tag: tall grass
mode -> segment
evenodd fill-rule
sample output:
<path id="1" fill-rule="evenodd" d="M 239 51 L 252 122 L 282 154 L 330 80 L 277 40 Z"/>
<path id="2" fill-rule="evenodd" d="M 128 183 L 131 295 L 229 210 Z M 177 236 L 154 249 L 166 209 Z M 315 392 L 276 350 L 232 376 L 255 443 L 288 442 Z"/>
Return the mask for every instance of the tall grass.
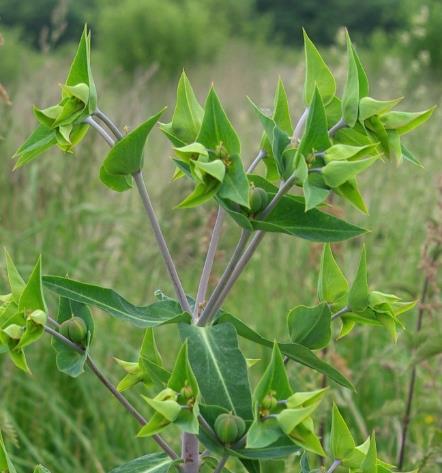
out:
<path id="1" fill-rule="evenodd" d="M 103 188 L 98 179 L 98 168 L 107 148 L 92 132 L 74 156 L 66 156 L 55 150 L 25 169 L 11 174 L 12 162 L 8 159 L 34 126 L 29 104 L 48 105 L 57 100 L 57 83 L 64 81 L 65 61 L 48 57 L 32 76 L 19 78 L 12 91 L 13 107 L 1 109 L 0 136 L 0 242 L 15 256 L 23 273 L 28 273 L 37 254 L 43 254 L 45 272 L 60 274 L 113 287 L 136 304 L 152 301 L 154 290 L 172 291 L 136 194 L 130 192 L 120 195 Z M 32 378 L 16 372 L 7 361 L 2 361 L 0 381 L 0 422 L 7 426 L 15 460 L 23 473 L 38 461 L 47 465 L 54 473 L 105 472 L 116 464 L 155 449 L 150 441 L 135 438 L 136 425 L 88 374 L 74 381 L 57 373 L 48 339 L 31 352 Z M 361 187 L 371 209 L 368 219 L 346 208 L 348 217 L 372 230 L 366 237 L 371 285 L 417 298 L 423 276 L 419 268 L 420 249 L 425 237 L 425 225 L 434 209 L 435 179 L 440 172 L 441 120 L 439 115 L 414 135 L 414 141 L 409 144 L 426 165 L 422 170 L 410 165 L 379 164 L 367 174 Z M 390 401 L 404 399 L 410 355 L 402 336 L 395 346 L 379 330 L 359 329 L 333 347 L 326 357 L 352 377 L 358 393 L 347 393 L 334 385 L 333 397 L 344 407 L 358 440 L 376 427 L 380 452 L 388 461 L 395 462 L 401 411 L 393 412 Z M 287 337 L 284 317 L 291 306 L 314 303 L 320 246 L 289 237 L 268 235 L 226 303 L 231 312 L 247 320 L 267 336 Z M 303 69 L 300 52 L 286 57 L 263 55 L 261 50 L 238 44 L 210 67 L 196 67 L 188 72 L 201 100 L 213 80 L 242 139 L 244 161 L 252 160 L 259 144 L 260 128 L 244 96 L 249 95 L 260 105 L 271 107 L 273 90 L 279 74 L 286 83 L 292 109 L 301 114 Z M 203 261 L 215 207 L 208 205 L 195 210 L 173 210 L 188 189 L 186 182 L 171 183 L 172 167 L 168 142 L 156 131 L 145 153 L 150 168 L 145 177 L 187 292 L 195 293 L 199 275 L 198 263 Z M 100 107 L 116 119 L 119 125 L 131 127 L 166 104 L 173 108 L 176 83 L 140 75 L 129 85 L 117 74 L 101 77 L 97 71 Z M 420 459 L 427 453 L 432 432 L 442 427 L 442 406 L 438 405 L 441 369 L 436 363 L 428 363 L 420 377 L 416 415 L 411 424 L 409 463 Z M 97 313 L 98 333 L 93 352 L 114 380 L 121 374 L 110 356 L 134 357 L 143 334 Z M 407 91 L 407 75 L 391 60 L 378 68 L 372 94 L 383 99 L 408 93 L 410 108 L 424 108 L 439 100 L 436 83 Z M 237 238 L 238 229 L 228 220 L 214 270 L 219 276 Z M 348 274 L 354 271 L 361 241 L 353 240 L 335 247 Z M 320 378 L 294 363 L 289 370 L 296 388 L 311 387 Z M 173 335 L 161 328 L 160 344 L 169 363 L 174 356 L 168 348 Z M 267 359 L 268 352 L 246 344 L 250 357 Z M 339 50 L 331 53 L 341 80 L 345 76 Z M 252 369 L 252 377 L 257 378 L 265 365 L 264 361 Z M 406 326 L 414 326 L 414 312 L 403 317 Z M 429 398 L 435 405 L 430 409 L 420 408 Z M 135 392 L 132 400 L 146 411 Z M 171 441 L 178 445 L 177 436 L 171 433 Z M 431 323 L 440 328 L 440 317 Z M 287 471 L 295 469 L 290 459 Z"/>

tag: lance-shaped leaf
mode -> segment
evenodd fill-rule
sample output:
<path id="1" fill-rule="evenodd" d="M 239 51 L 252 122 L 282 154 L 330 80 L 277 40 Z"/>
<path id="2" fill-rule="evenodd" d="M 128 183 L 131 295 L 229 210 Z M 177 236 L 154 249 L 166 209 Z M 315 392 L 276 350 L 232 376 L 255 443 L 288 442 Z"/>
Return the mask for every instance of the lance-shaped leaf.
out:
<path id="1" fill-rule="evenodd" d="M 157 347 L 154 335 L 154 330 L 148 327 L 145 332 L 137 362 L 127 362 L 122 360 L 116 359 L 117 363 L 127 372 L 126 376 L 117 384 L 117 389 L 121 392 L 126 390 L 141 382 L 148 386 L 153 382 L 159 384 L 166 385 L 170 377 L 170 373 L 163 367 L 162 359 Z"/>
<path id="2" fill-rule="evenodd" d="M 370 439 L 370 446 L 368 450 L 367 454 L 361 466 L 361 473 L 378 473 L 377 462 L 377 450 L 376 446 L 375 433 L 373 432 Z"/>
<path id="3" fill-rule="evenodd" d="M 76 54 L 70 68 L 66 82 L 66 86 L 76 86 L 81 83 L 87 84 L 89 88 L 88 109 L 90 115 L 96 110 L 97 96 L 96 89 L 92 75 L 90 61 L 91 35 L 90 31 L 88 32 L 86 24 L 85 25 Z"/>
<path id="4" fill-rule="evenodd" d="M 284 233 L 312 241 L 329 242 L 346 240 L 362 234 L 366 232 L 366 230 L 339 219 L 329 214 L 322 212 L 317 209 L 312 209 L 306 212 L 305 209 L 305 200 L 301 197 L 285 195 L 278 203 L 265 220 L 249 220 L 254 229 L 270 232 Z M 274 197 L 271 193 L 269 197 Z"/>
<path id="5" fill-rule="evenodd" d="M 103 163 L 103 166 L 108 174 L 113 175 L 124 176 L 131 175 L 141 170 L 143 166 L 143 152 L 148 136 L 152 129 L 159 119 L 165 109 L 163 109 L 155 115 L 151 117 L 114 144 Z"/>
<path id="6" fill-rule="evenodd" d="M 322 399 L 329 388 L 322 388 L 314 391 L 306 392 L 297 392 L 291 395 L 287 400 L 287 407 L 290 409 L 294 409 L 298 407 L 304 407 L 318 404 Z"/>
<path id="7" fill-rule="evenodd" d="M 379 154 L 377 150 L 378 143 L 376 143 L 360 146 L 356 146 L 344 144 L 335 144 L 333 145 L 325 151 L 324 157 L 327 163 L 333 161 L 347 160 L 350 161 L 357 160 L 362 158 Z"/>
<path id="8" fill-rule="evenodd" d="M 278 345 L 281 352 L 293 360 L 319 372 L 325 375 L 339 384 L 353 390 L 354 388 L 351 382 L 337 370 L 330 365 L 321 360 L 310 350 L 305 346 L 295 343 L 279 343 Z M 234 326 L 239 336 L 264 346 L 272 348 L 274 343 L 263 337 L 239 319 L 230 314 L 223 312 L 216 321 L 217 324 L 229 323 Z"/>
<path id="9" fill-rule="evenodd" d="M 190 322 L 190 315 L 182 312 L 178 302 L 171 300 L 165 300 L 156 302 L 146 306 L 135 306 L 111 289 L 84 283 L 70 279 L 56 276 L 43 276 L 43 282 L 46 287 L 61 296 L 87 305 L 91 305 L 100 309 L 116 318 L 129 322 L 138 327 L 143 328 L 153 327 L 170 323 L 186 322 Z"/>
<path id="10" fill-rule="evenodd" d="M 113 175 L 108 172 L 103 166 L 101 166 L 99 175 L 101 182 L 111 189 L 117 192 L 123 192 L 132 188 L 133 186 L 133 180 L 132 176 L 128 175 Z"/>
<path id="11" fill-rule="evenodd" d="M 178 208 L 193 208 L 203 204 L 209 200 L 216 195 L 219 190 L 221 185 L 220 182 L 215 179 L 211 179 L 206 182 L 202 182 L 196 185 L 193 191 L 176 206 Z"/>
<path id="12" fill-rule="evenodd" d="M 85 322 L 88 333 L 85 339 L 84 353 L 78 352 L 67 346 L 57 338 L 53 337 L 51 342 L 56 354 L 56 363 L 58 370 L 67 375 L 74 378 L 80 376 L 84 371 L 84 365 L 87 359 L 87 356 L 94 333 L 94 322 L 91 314 L 87 306 L 80 303 L 60 296 L 57 319 L 60 324 L 74 316 L 79 317 Z"/>
<path id="13" fill-rule="evenodd" d="M 15 468 L 10 459 L 5 446 L 1 430 L 0 431 L 0 471 L 7 473 L 17 473 Z"/>
<path id="14" fill-rule="evenodd" d="M 26 140 L 17 150 L 12 158 L 18 158 L 16 164 L 15 162 L 14 170 L 20 168 L 33 160 L 56 144 L 56 130 L 43 125 L 40 125 Z"/>
<path id="15" fill-rule="evenodd" d="M 347 181 L 337 188 L 333 189 L 336 193 L 348 201 L 357 209 L 366 214 L 368 213 L 368 209 L 360 192 L 358 184 L 356 179 L 352 178 Z"/>
<path id="16" fill-rule="evenodd" d="M 402 154 L 403 158 L 418 167 L 423 168 L 423 164 L 420 161 L 413 153 L 410 149 L 409 149 L 403 144 L 401 144 Z"/>
<path id="17" fill-rule="evenodd" d="M 110 473 L 168 473 L 172 467 L 176 462 L 163 453 L 153 453 L 132 460 L 111 470 Z"/>
<path id="18" fill-rule="evenodd" d="M 35 266 L 22 292 L 19 300 L 18 309 L 21 311 L 25 310 L 29 311 L 38 310 L 47 311 L 43 293 L 41 269 L 41 257 L 39 257 Z"/>
<path id="19" fill-rule="evenodd" d="M 350 289 L 348 297 L 348 306 L 354 311 L 364 310 L 368 306 L 369 302 L 369 293 L 368 286 L 367 273 L 366 250 L 364 245 L 362 249 L 359 266 L 356 275 L 355 279 Z"/>
<path id="20" fill-rule="evenodd" d="M 394 108 L 398 104 L 403 100 L 403 97 L 391 100 L 383 101 L 374 99 L 370 97 L 362 97 L 359 103 L 359 119 L 361 123 L 362 123 L 369 118 L 376 115 L 381 115 L 388 112 Z"/>
<path id="21" fill-rule="evenodd" d="M 221 406 L 245 419 L 252 419 L 251 397 L 246 360 L 239 349 L 236 331 L 232 325 L 227 323 L 215 326 L 205 327 L 199 327 L 188 325 L 179 325 L 182 336 L 188 340 L 190 362 L 198 383 L 204 403 Z"/>
<path id="22" fill-rule="evenodd" d="M 332 304 L 339 300 L 343 296 L 348 292 L 348 282 L 338 265 L 333 255 L 330 245 L 326 244 L 324 247 L 321 259 L 320 268 L 320 272 L 318 280 L 318 296 L 319 300 Z"/>
<path id="23" fill-rule="evenodd" d="M 207 148 L 213 150 L 215 158 L 221 158 L 226 166 L 226 170 L 224 179 L 219 191 L 220 198 L 227 199 L 249 208 L 248 191 L 248 182 L 240 157 L 240 141 L 220 102 L 218 97 L 213 87 L 212 87 L 206 100 L 203 120 L 197 141 L 202 144 Z"/>
<path id="24" fill-rule="evenodd" d="M 326 64 L 315 46 L 308 36 L 305 30 L 303 30 L 306 68 L 304 87 L 304 101 L 307 106 L 310 106 L 315 92 L 316 86 L 325 104 L 329 103 L 334 97 L 336 90 L 336 83 L 332 73 Z"/>
<path id="25" fill-rule="evenodd" d="M 33 473 L 50 473 L 50 472 L 47 468 L 42 465 L 37 465 L 35 468 Z"/>
<path id="26" fill-rule="evenodd" d="M 330 437 L 330 448 L 332 457 L 338 460 L 342 460 L 351 454 L 355 447 L 356 446 L 352 435 L 346 423 L 336 405 L 334 403 L 332 413 L 332 421 Z"/>
<path id="27" fill-rule="evenodd" d="M 296 153 L 295 162 L 295 167 L 298 162 L 300 154 L 306 157 L 313 151 L 325 151 L 331 145 L 328 133 L 328 127 L 323 100 L 317 87 L 314 92 L 307 121 L 306 128 Z"/>
<path id="28" fill-rule="evenodd" d="M 260 149 L 261 149 L 265 152 L 265 156 L 263 160 L 267 169 L 267 178 L 272 181 L 277 180 L 281 174 L 278 170 L 278 165 L 273 154 L 273 131 L 276 126 L 283 132 L 290 136 L 293 134 L 293 127 L 289 109 L 288 99 L 284 85 L 280 77 L 276 89 L 274 96 L 274 104 L 272 117 L 273 123 L 273 130 L 267 129 L 264 121 L 265 132 L 261 141 Z M 252 103 L 259 116 L 262 121 L 268 118 Z"/>
<path id="29" fill-rule="evenodd" d="M 14 302 L 17 304 L 19 303 L 20 297 L 23 291 L 26 286 L 26 284 L 17 269 L 11 257 L 5 248 L 4 250 L 6 267 L 8 278 L 8 280 Z"/>
<path id="30" fill-rule="evenodd" d="M 226 114 L 216 93 L 213 87 L 210 90 L 205 103 L 204 111 L 204 115 L 200 131 L 196 141 L 203 144 L 207 148 L 212 149 L 216 149 L 219 145 L 223 145 L 227 151 L 229 155 L 240 154 L 240 142 L 238 136 Z"/>
<path id="31" fill-rule="evenodd" d="M 420 112 L 410 112 L 392 111 L 381 116 L 380 119 L 387 130 L 395 130 L 400 135 L 406 134 L 426 122 L 430 118 L 436 107 L 431 107 L 430 109 Z"/>
<path id="32" fill-rule="evenodd" d="M 331 313 L 327 303 L 323 303 L 314 307 L 299 306 L 291 310 L 288 315 L 288 326 L 291 340 L 296 343 L 303 345 L 311 349 L 318 349 L 323 348 L 328 345 L 331 337 Z"/>
<path id="33" fill-rule="evenodd" d="M 161 129 L 171 141 L 176 146 L 180 147 L 194 142 L 199 133 L 204 114 L 204 110 L 201 106 L 197 99 L 187 76 L 183 70 L 177 88 L 177 97 L 175 109 L 173 114 L 172 121 L 166 124 L 161 124 Z"/>
<path id="34" fill-rule="evenodd" d="M 347 54 L 348 66 L 346 83 L 344 89 L 342 100 L 342 115 L 345 122 L 348 126 L 353 127 L 356 123 L 358 119 L 359 107 L 359 103 L 360 99 L 368 94 L 368 81 L 359 58 L 352 44 L 347 31 L 346 30 Z"/>
<path id="35" fill-rule="evenodd" d="M 274 117 L 276 115 L 277 109 L 274 110 L 274 116 L 269 117 L 260 110 L 260 108 L 255 105 L 251 99 L 249 100 L 259 118 L 264 129 L 264 134 L 261 143 L 261 147 L 265 153 L 264 161 L 267 168 L 267 179 L 274 181 L 286 174 L 286 164 L 284 158 L 284 152 L 291 141 L 286 125 L 285 129 L 281 128 L 276 122 Z M 284 90 L 280 86 L 277 90 Z M 283 119 L 281 123 L 285 123 Z"/>
<path id="36" fill-rule="evenodd" d="M 330 194 L 330 189 L 326 185 L 323 178 L 320 174 L 316 173 L 309 173 L 303 183 L 303 190 L 305 201 L 305 210 L 306 212 L 316 207 L 325 202 Z"/>
<path id="37" fill-rule="evenodd" d="M 351 161 L 332 161 L 325 165 L 321 170 L 321 172 L 327 185 L 333 188 L 339 187 L 347 181 L 353 178 L 376 162 L 378 158 L 377 156 L 373 156 L 373 157 Z"/>

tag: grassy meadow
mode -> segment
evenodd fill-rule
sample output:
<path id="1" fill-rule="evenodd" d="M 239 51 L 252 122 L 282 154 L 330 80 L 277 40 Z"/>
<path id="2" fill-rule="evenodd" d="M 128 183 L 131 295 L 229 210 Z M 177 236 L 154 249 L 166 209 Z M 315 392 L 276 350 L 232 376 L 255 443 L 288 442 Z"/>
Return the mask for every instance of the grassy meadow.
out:
<path id="1" fill-rule="evenodd" d="M 48 106 L 58 97 L 58 83 L 63 82 L 70 54 L 44 57 L 35 64 L 35 70 L 22 73 L 9 87 L 13 106 L 0 106 L 0 243 L 9 250 L 27 275 L 38 254 L 42 252 L 45 274 L 59 274 L 112 287 L 134 303 L 151 302 L 156 288 L 171 294 L 171 287 L 136 193 L 114 194 L 99 182 L 98 169 L 107 147 L 92 131 L 72 157 L 54 149 L 32 165 L 13 173 L 10 157 L 35 125 L 30 105 Z M 156 449 L 154 442 L 136 438 L 137 425 L 88 373 L 74 381 L 57 372 L 49 338 L 30 351 L 31 377 L 18 372 L 4 357 L 0 361 L 0 420 L 20 473 L 30 471 L 35 463 L 43 463 L 55 473 L 93 472 L 104 473 L 120 463 Z M 437 111 L 432 120 L 415 133 L 407 144 L 426 165 L 422 170 L 407 163 L 398 168 L 392 163 L 379 163 L 365 174 L 361 186 L 370 210 L 369 217 L 356 213 L 336 198 L 333 202 L 349 219 L 370 229 L 365 239 L 368 249 L 370 286 L 418 299 L 425 275 L 420 264 L 428 220 L 436 215 L 437 186 L 442 174 L 442 117 Z M 378 448 L 385 460 L 396 462 L 401 421 L 410 371 L 410 334 L 401 333 L 397 344 L 393 344 L 382 331 L 368 327 L 355 329 L 350 336 L 339 341 L 323 356 L 352 378 L 358 392 L 351 394 L 334 385 L 320 413 L 326 412 L 333 398 L 342 408 L 360 442 L 375 428 L 378 438 Z M 213 64 L 196 66 L 187 71 L 201 101 L 213 81 L 242 140 L 242 158 L 248 163 L 257 154 L 261 128 L 245 97 L 249 95 L 259 105 L 271 107 L 273 92 L 278 76 L 284 80 L 296 122 L 302 111 L 303 57 L 301 52 L 268 51 L 239 42 L 229 45 Z M 227 301 L 227 310 L 247 320 L 265 336 L 287 338 L 285 319 L 288 310 L 298 304 L 314 304 L 321 246 L 290 237 L 268 235 Z M 144 175 L 187 292 L 195 294 L 210 232 L 216 209 L 210 204 L 194 210 L 177 210 L 173 208 L 189 190 L 187 182 L 171 183 L 173 168 L 169 142 L 156 130 L 146 150 L 146 161 L 156 164 Z M 95 70 L 100 106 L 121 126 L 132 127 L 167 104 L 172 113 L 178 77 L 166 80 L 152 71 L 137 74 L 130 82 L 117 70 L 105 74 L 98 59 Z M 434 433 L 442 428 L 441 365 L 434 359 L 419 365 L 416 402 L 411 422 L 406 464 L 410 466 L 425 459 L 422 472 L 442 471 L 442 451 L 430 446 Z M 362 54 L 372 85 L 371 95 L 384 99 L 405 95 L 404 109 L 423 109 L 440 102 L 440 84 L 427 78 L 416 78 L 392 58 L 378 59 L 375 54 Z M 143 333 L 96 312 L 98 333 L 92 353 L 109 376 L 116 382 L 122 374 L 111 355 L 127 360 L 135 356 Z M 211 287 L 228 260 L 240 230 L 230 221 L 226 221 Z M 353 274 L 362 241 L 357 239 L 334 246 L 349 277 Z M 322 383 L 322 379 L 299 365 L 291 364 L 290 372 L 295 388 L 311 388 Z M 269 351 L 244 344 L 250 358 L 262 359 L 251 371 L 254 380 L 265 366 Z M 342 86 L 345 72 L 342 50 L 336 46 L 327 53 Z M 165 359 L 172 361 L 170 350 L 173 335 L 161 329 L 160 343 Z M 442 326 L 440 312 L 426 312 L 424 325 L 438 331 Z M 402 317 L 405 324 L 413 333 L 417 309 Z M 138 397 L 141 388 L 128 395 L 146 415 L 150 412 Z M 286 472 L 298 471 L 293 457 L 286 462 Z M 230 471 L 242 471 L 234 461 L 228 463 Z M 267 471 L 283 471 L 281 465 L 274 464 Z M 5 282 L 3 271 L 0 276 L 0 294 Z M 322 419 L 327 433 L 329 419 Z M 170 440 L 177 445 L 178 435 Z"/>

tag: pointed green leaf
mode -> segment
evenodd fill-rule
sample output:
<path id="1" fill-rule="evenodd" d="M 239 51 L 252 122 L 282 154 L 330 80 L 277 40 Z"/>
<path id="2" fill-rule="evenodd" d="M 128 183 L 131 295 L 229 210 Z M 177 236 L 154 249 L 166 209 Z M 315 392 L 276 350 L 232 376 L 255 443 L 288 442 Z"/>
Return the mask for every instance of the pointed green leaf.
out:
<path id="1" fill-rule="evenodd" d="M 362 146 L 356 146 L 344 144 L 335 144 L 326 150 L 324 157 L 327 163 L 332 161 L 345 160 L 353 161 L 362 158 L 379 154 L 377 150 L 378 143 L 375 143 Z"/>
<path id="2" fill-rule="evenodd" d="M 323 151 L 330 147 L 331 144 L 328 133 L 328 126 L 325 111 L 324 104 L 318 89 L 316 88 L 313 95 L 305 130 L 297 151 L 296 158 L 296 163 L 299 159 L 298 155 L 304 155 L 305 158 L 313 151 Z"/>
<path id="3" fill-rule="evenodd" d="M 325 104 L 329 103 L 335 95 L 336 89 L 336 83 L 332 73 L 322 58 L 319 52 L 304 30 L 303 29 L 304 41 L 304 46 L 306 66 L 304 93 L 304 100 L 306 105 L 310 107 L 315 91 L 316 86 Z"/>
<path id="4" fill-rule="evenodd" d="M 339 195 L 350 202 L 355 208 L 361 211 L 366 214 L 368 213 L 368 210 L 359 189 L 357 181 L 355 178 L 352 178 L 333 190 Z"/>
<path id="5" fill-rule="evenodd" d="M 26 140 L 25 143 L 18 148 L 13 157 L 14 158 L 18 158 L 13 170 L 20 168 L 31 161 L 38 157 L 40 154 L 49 149 L 56 144 L 56 131 L 41 124 Z"/>
<path id="6" fill-rule="evenodd" d="M 87 27 L 85 25 L 77 51 L 70 68 L 66 82 L 66 86 L 76 86 L 81 83 L 87 84 L 89 91 L 88 108 L 89 114 L 92 114 L 96 109 L 97 96 L 96 89 L 92 75 L 90 62 L 91 36 L 90 32 L 87 31 Z"/>
<path id="7" fill-rule="evenodd" d="M 1 431 L 0 432 L 0 471 L 7 473 L 17 473 L 16 470 L 9 457 L 5 446 Z"/>
<path id="8" fill-rule="evenodd" d="M 226 167 L 224 163 L 219 159 L 210 162 L 198 161 L 194 161 L 192 162 L 194 166 L 203 172 L 213 177 L 220 182 L 223 182 L 224 178 L 226 174 Z"/>
<path id="9" fill-rule="evenodd" d="M 228 199 L 238 204 L 248 208 L 249 206 L 249 185 L 247 177 L 244 171 L 240 156 L 235 154 L 228 157 L 229 161 L 226 167 L 225 175 L 221 186 L 218 192 L 219 197 L 223 199 Z"/>
<path id="10" fill-rule="evenodd" d="M 103 165 L 100 168 L 100 175 L 99 175 L 101 182 L 111 189 L 118 192 L 123 192 L 132 188 L 133 186 L 133 180 L 132 176 L 128 175 L 113 175 L 108 172 Z"/>
<path id="11" fill-rule="evenodd" d="M 17 269 L 11 257 L 5 247 L 4 251 L 5 257 L 6 267 L 8 278 L 9 283 L 14 301 L 18 304 L 21 295 L 26 285 L 20 274 Z"/>
<path id="12" fill-rule="evenodd" d="M 377 155 L 369 158 L 361 159 L 354 161 L 331 161 L 322 168 L 322 174 L 327 185 L 333 188 L 338 187 L 350 179 L 353 178 L 373 164 L 378 159 Z"/>
<path id="13" fill-rule="evenodd" d="M 189 359 L 200 389 L 202 397 L 205 403 L 223 407 L 245 419 L 252 419 L 251 398 L 246 360 L 238 347 L 237 333 L 231 324 L 224 324 L 206 327 L 200 327 L 181 324 L 180 329 L 183 337 L 188 339 Z"/>
<path id="14" fill-rule="evenodd" d="M 163 453 L 153 453 L 137 458 L 126 463 L 111 470 L 110 473 L 168 473 L 175 462 Z"/>
<path id="15" fill-rule="evenodd" d="M 235 131 L 225 112 L 213 87 L 212 87 L 207 97 L 205 105 L 203 121 L 196 141 L 203 144 L 207 148 L 215 150 L 219 145 L 223 145 L 230 155 L 240 155 L 240 144 L 238 136 Z"/>
<path id="16" fill-rule="evenodd" d="M 369 118 L 375 115 L 381 115 L 391 110 L 398 104 L 403 100 L 403 97 L 391 100 L 385 101 L 377 100 L 370 97 L 362 97 L 359 104 L 359 119 L 362 123 Z"/>
<path id="17" fill-rule="evenodd" d="M 336 405 L 334 403 L 332 413 L 332 421 L 330 437 L 330 448 L 333 459 L 341 460 L 345 459 L 352 451 L 355 447 L 355 443 L 352 435 L 346 423 Z"/>
<path id="18" fill-rule="evenodd" d="M 346 32 L 347 54 L 348 66 L 347 77 L 342 99 L 342 113 L 344 121 L 348 126 L 353 127 L 356 123 L 358 119 L 359 107 L 359 103 L 360 99 L 368 94 L 368 81 L 358 56 L 352 44 L 347 31 Z"/>
<path id="19" fill-rule="evenodd" d="M 164 111 L 164 110 L 151 117 L 125 136 L 114 145 L 104 161 L 103 165 L 108 174 L 115 175 L 131 175 L 141 170 L 143 166 L 143 150 L 150 132 Z"/>
<path id="20" fill-rule="evenodd" d="M 193 191 L 175 207 L 180 208 L 193 208 L 203 204 L 208 201 L 217 194 L 221 185 L 219 181 L 215 179 L 212 179 L 207 182 L 197 184 Z"/>
<path id="21" fill-rule="evenodd" d="M 366 309 L 369 303 L 369 293 L 368 286 L 367 273 L 366 250 L 364 244 L 362 251 L 359 265 L 357 273 L 354 281 L 349 292 L 348 301 L 348 305 L 353 311 L 357 311 Z"/>
<path id="22" fill-rule="evenodd" d="M 45 312 L 47 311 L 46 304 L 44 298 L 43 292 L 41 270 L 41 257 L 39 257 L 35 266 L 32 272 L 20 297 L 19 304 L 19 310 L 35 310 L 39 309 Z"/>
<path id="23" fill-rule="evenodd" d="M 324 247 L 321 260 L 320 271 L 318 282 L 318 297 L 321 302 L 324 301 L 330 304 L 334 303 L 348 291 L 348 282 L 335 260 L 331 248 L 329 244 L 325 244 Z"/>
<path id="24" fill-rule="evenodd" d="M 146 306 L 135 306 L 126 300 L 113 290 L 90 284 L 83 283 L 75 280 L 56 276 L 43 276 L 43 282 L 46 287 L 60 296 L 88 305 L 92 305 L 117 318 L 131 323 L 136 326 L 142 328 L 153 327 L 169 323 L 188 322 L 190 318 L 189 314 L 183 313 L 177 301 L 169 300 L 160 301 Z"/>
<path id="25" fill-rule="evenodd" d="M 296 343 L 303 345 L 311 349 L 318 349 L 323 348 L 328 345 L 331 337 L 331 313 L 327 303 L 323 303 L 314 307 L 299 306 L 291 310 L 288 315 L 288 326 L 291 340 Z"/>
<path id="26" fill-rule="evenodd" d="M 204 111 L 197 99 L 187 76 L 183 70 L 178 84 L 176 105 L 171 122 L 167 124 L 161 124 L 161 129 L 169 138 L 173 142 L 175 146 L 181 146 L 189 144 L 195 141 L 200 131 L 201 125 L 203 119 Z"/>
<path id="27" fill-rule="evenodd" d="M 430 109 L 420 112 L 409 112 L 393 111 L 385 114 L 380 117 L 380 119 L 387 130 L 395 130 L 401 135 L 405 134 L 411 131 L 426 122 L 430 118 L 434 111 L 436 107 L 431 107 Z"/>
<path id="28" fill-rule="evenodd" d="M 366 456 L 361 466 L 361 473 L 378 473 L 377 462 L 377 452 L 375 436 L 374 432 L 373 432 L 370 439 L 370 446 Z"/>

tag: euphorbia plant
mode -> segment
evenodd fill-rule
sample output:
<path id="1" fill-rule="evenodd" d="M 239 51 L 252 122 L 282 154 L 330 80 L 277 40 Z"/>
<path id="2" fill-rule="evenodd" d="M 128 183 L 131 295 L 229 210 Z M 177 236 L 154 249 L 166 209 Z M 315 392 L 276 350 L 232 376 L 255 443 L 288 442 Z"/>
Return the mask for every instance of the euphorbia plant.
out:
<path id="1" fill-rule="evenodd" d="M 286 369 L 287 363 L 299 363 L 325 376 L 334 383 L 352 391 L 352 382 L 317 354 L 335 338 L 346 337 L 357 324 L 383 327 L 396 339 L 401 315 L 415 304 L 368 287 L 365 247 L 361 245 L 361 259 L 354 278 L 349 282 L 335 260 L 330 244 L 363 235 L 366 230 L 327 213 L 327 200 L 333 193 L 363 212 L 367 211 L 356 177 L 367 168 L 387 160 L 419 162 L 401 142 L 401 137 L 429 119 L 433 109 L 416 113 L 393 111 L 399 100 L 380 101 L 370 97 L 367 77 L 356 51 L 347 35 L 348 73 L 341 99 L 337 97 L 335 78 L 308 36 L 304 33 L 306 66 L 304 101 L 305 109 L 294 127 L 283 82 L 277 84 L 273 113 L 267 116 L 255 103 L 250 103 L 265 131 L 257 143 L 260 152 L 245 170 L 239 137 L 212 86 L 203 107 L 198 101 L 184 72 L 179 80 L 176 105 L 171 121 L 159 126 L 171 142 L 176 178 L 187 178 L 194 188 L 177 206 L 189 208 L 212 202 L 219 206 L 196 297 L 185 292 L 154 211 L 142 174 L 147 140 L 164 111 L 159 112 L 124 135 L 99 107 L 90 64 L 90 33 L 85 29 L 58 104 L 33 111 L 40 125 L 16 152 L 16 169 L 25 165 L 54 145 L 71 153 L 90 129 L 96 131 L 111 147 L 99 171 L 101 181 L 112 191 L 138 190 L 176 294 L 155 293 L 156 301 L 141 307 L 130 303 L 113 290 L 66 277 L 42 274 L 40 258 L 29 278 L 25 281 L 6 252 L 6 267 L 11 291 L 0 299 L 0 352 L 7 354 L 19 369 L 29 371 L 24 351 L 45 333 L 52 335 L 58 370 L 73 378 L 82 374 L 86 365 L 141 425 L 138 436 L 151 436 L 163 452 L 151 453 L 116 468 L 111 472 L 165 472 L 172 470 L 195 473 L 204 468 L 218 472 L 236 463 L 251 472 L 260 471 L 263 462 L 294 455 L 304 473 L 323 456 L 329 472 L 336 470 L 367 473 L 389 473 L 393 467 L 378 459 L 374 434 L 358 447 L 337 407 L 333 406 L 328 446 L 318 435 L 314 424 L 315 412 L 329 389 L 293 390 Z M 288 340 L 271 342 L 246 324 L 247 314 L 230 314 L 223 309 L 223 302 L 267 232 L 282 233 L 324 244 L 318 282 L 317 300 L 310 306 L 295 306 L 287 316 Z M 115 360 L 126 374 L 115 387 L 99 369 L 91 356 L 95 335 L 92 309 L 98 309 L 145 332 L 137 361 Z M 241 237 L 226 268 L 210 296 L 206 292 L 225 215 L 241 228 Z M 250 386 L 248 370 L 250 362 L 238 345 L 241 337 L 272 350 L 270 361 L 257 385 Z M 166 325 L 176 332 L 177 357 L 173 366 L 165 366 L 155 339 L 157 326 Z M 139 384 L 144 385 L 144 408 L 142 414 L 121 394 Z M 181 454 L 160 436 L 173 424 L 183 433 Z M 15 472 L 0 436 L 0 470 Z M 46 307 L 45 290 L 53 292 L 59 297 L 58 309 Z M 256 172 L 264 163 L 265 173 Z M 146 166 L 152 166 L 147 152 Z"/>

